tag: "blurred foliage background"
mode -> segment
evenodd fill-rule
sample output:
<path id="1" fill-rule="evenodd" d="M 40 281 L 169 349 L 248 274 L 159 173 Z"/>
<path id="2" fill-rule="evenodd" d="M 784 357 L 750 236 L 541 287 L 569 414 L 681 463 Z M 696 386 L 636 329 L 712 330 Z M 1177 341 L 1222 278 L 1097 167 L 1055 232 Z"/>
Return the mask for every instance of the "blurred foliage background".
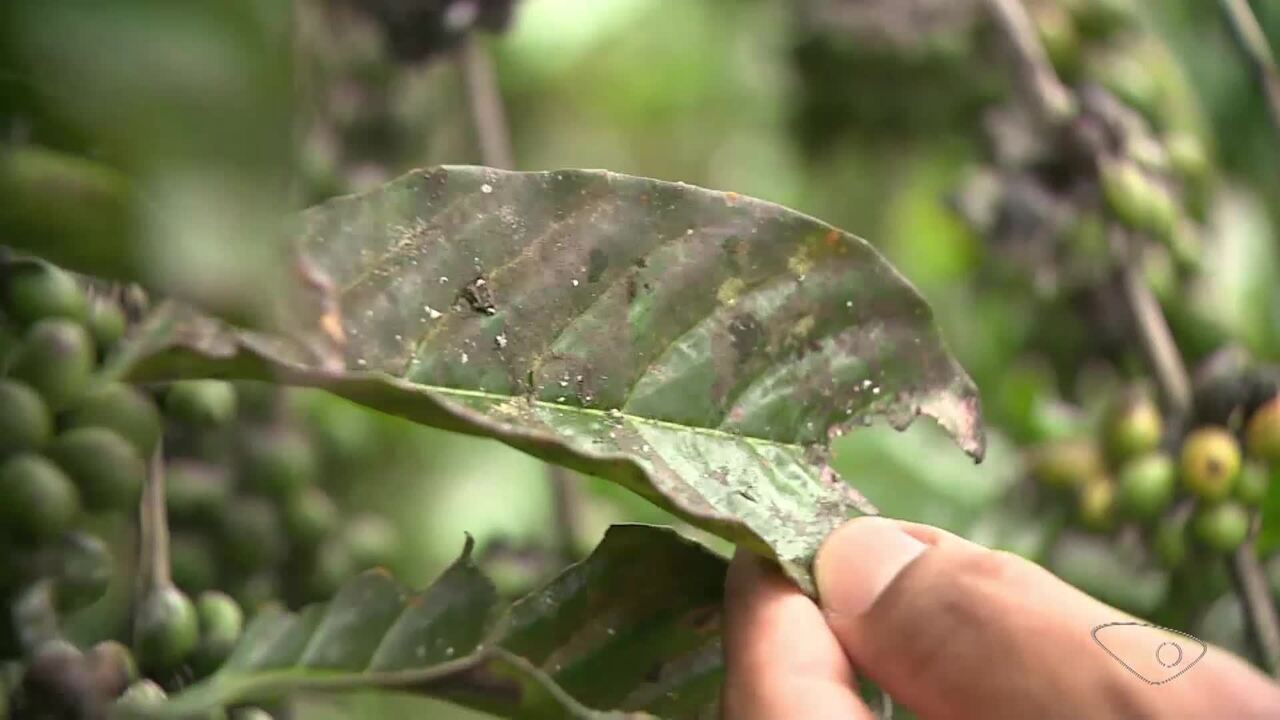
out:
<path id="1" fill-rule="evenodd" d="M 971 2 L 816 0 L 520 0 L 506 32 L 476 38 L 493 52 L 519 169 L 600 168 L 746 193 L 799 209 L 868 238 L 930 299 L 948 341 L 981 389 L 990 425 L 988 459 L 976 468 L 935 428 L 924 422 L 901 434 L 880 426 L 847 435 L 836 443 L 836 467 L 887 514 L 934 524 L 1042 559 L 1050 521 L 1019 504 L 1019 448 L 1032 408 L 1024 399 L 1050 388 L 1086 406 L 1126 368 L 1071 354 L 1093 334 L 1095 324 L 990 275 L 993 252 L 956 212 L 954 195 L 986 152 L 982 140 L 985 110 L 1008 93 L 1007 66 Z M 155 199 L 144 217 L 152 260 L 192 271 L 174 281 L 174 290 L 257 313 L 243 289 L 270 277 L 242 278 L 229 287 L 219 279 L 247 266 L 272 267 L 258 240 L 278 211 L 369 188 L 416 166 L 479 163 L 462 75 L 450 52 L 416 58 L 369 13 L 332 1 L 252 2 L 182 4 L 119 0 L 110 4 L 17 2 L 6 12 L 4 93 L 6 138 L 89 155 L 124 172 Z M 1190 355 L 1232 341 L 1266 361 L 1280 354 L 1280 153 L 1260 94 L 1213 3 L 1178 0 L 1149 3 L 1106 2 L 1131 6 L 1164 49 L 1151 60 L 1133 48 L 1121 71 L 1130 87 L 1150 87 L 1175 76 L 1174 122 L 1196 127 L 1219 167 L 1222 185 L 1206 215 L 1213 242 L 1175 330 Z M 546 575 L 538 553 L 556 546 L 557 500 L 544 465 L 499 444 L 425 429 L 316 394 L 298 392 L 291 400 L 334 444 L 347 445 L 368 462 L 350 464 L 351 504 L 391 517 L 403 538 L 392 570 L 410 585 L 423 585 L 455 558 L 468 532 L 508 592 L 515 593 Z M 597 479 L 583 478 L 577 486 L 576 552 L 594 547 L 610 523 L 628 520 L 681 524 L 641 500 Z M 1121 556 L 1086 548 L 1066 560 L 1094 591 L 1140 612 L 1163 599 L 1163 581 L 1134 573 Z M 425 700 L 360 695 L 313 700 L 305 717 L 385 716 L 394 711 L 472 716 Z M 1272 43 L 1280 41 L 1280 5 L 1255 4 Z"/>

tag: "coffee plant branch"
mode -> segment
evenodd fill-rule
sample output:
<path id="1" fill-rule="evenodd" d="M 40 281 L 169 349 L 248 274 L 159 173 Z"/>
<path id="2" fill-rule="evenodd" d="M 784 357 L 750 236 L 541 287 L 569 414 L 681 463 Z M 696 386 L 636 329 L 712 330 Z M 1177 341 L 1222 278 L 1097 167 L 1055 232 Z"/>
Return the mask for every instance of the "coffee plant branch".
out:
<path id="1" fill-rule="evenodd" d="M 1192 395 L 1189 376 L 1160 306 L 1133 263 L 1124 262 L 1128 237 L 1123 232 L 1112 231 L 1113 254 L 1117 259 L 1117 278 L 1147 360 L 1169 410 L 1183 420 L 1189 416 Z M 1005 36 L 1022 95 L 1050 132 L 1058 132 L 1069 117 L 1073 103 L 1070 92 L 1058 77 L 1036 35 L 1032 21 L 1020 0 L 986 0 L 997 29 Z M 1235 551 L 1230 564 L 1233 581 L 1251 631 L 1251 637 L 1266 668 L 1275 676 L 1280 673 L 1280 620 L 1268 594 L 1267 584 L 1251 538 Z M 1092 154 L 1095 168 L 1102 168 L 1101 149 L 1087 137 L 1071 138 Z M 1268 85 L 1268 98 L 1280 100 L 1280 85 L 1275 86 L 1278 93 L 1273 96 Z M 1280 106 L 1272 102 L 1273 119 L 1280 116 L 1274 113 Z M 1251 535 L 1257 535 L 1256 521 Z"/>
<path id="2" fill-rule="evenodd" d="M 515 164 L 507 115 L 491 53 L 476 34 L 472 33 L 465 38 L 457 52 L 457 62 L 462 75 L 481 162 L 488 167 L 514 169 Z M 572 473 L 562 466 L 548 465 L 547 473 L 552 495 L 553 526 L 551 530 L 551 555 L 557 564 L 566 565 L 581 559 L 576 551 L 581 501 Z"/>
<path id="3" fill-rule="evenodd" d="M 1219 0 L 1219 5 L 1231 29 L 1231 33 L 1252 67 L 1265 96 L 1269 116 L 1273 130 L 1280 140 L 1280 71 L 1277 67 L 1266 37 L 1247 0 Z"/>

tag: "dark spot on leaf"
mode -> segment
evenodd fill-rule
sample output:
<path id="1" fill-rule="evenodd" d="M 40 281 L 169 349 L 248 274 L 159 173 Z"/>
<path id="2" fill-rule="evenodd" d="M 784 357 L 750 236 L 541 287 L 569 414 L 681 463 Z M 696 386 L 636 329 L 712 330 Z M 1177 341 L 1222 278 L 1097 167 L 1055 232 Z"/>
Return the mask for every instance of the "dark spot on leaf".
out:
<path id="1" fill-rule="evenodd" d="M 742 497 L 750 502 L 757 502 L 755 497 L 745 490 L 737 490 L 736 493 Z"/>
<path id="2" fill-rule="evenodd" d="M 593 248 L 589 254 L 588 269 L 588 282 L 596 282 L 608 267 L 608 258 L 606 254 L 598 248 Z"/>
<path id="3" fill-rule="evenodd" d="M 491 289 L 486 279 L 482 276 L 478 276 L 459 292 L 457 301 L 454 305 L 470 309 L 475 312 L 491 315 L 496 314 L 496 307 Z"/>
<path id="4" fill-rule="evenodd" d="M 761 339 L 762 329 L 759 321 L 753 314 L 745 313 L 734 318 L 729 324 L 729 330 L 731 338 L 731 343 L 737 357 L 737 361 L 740 365 L 755 351 Z"/>

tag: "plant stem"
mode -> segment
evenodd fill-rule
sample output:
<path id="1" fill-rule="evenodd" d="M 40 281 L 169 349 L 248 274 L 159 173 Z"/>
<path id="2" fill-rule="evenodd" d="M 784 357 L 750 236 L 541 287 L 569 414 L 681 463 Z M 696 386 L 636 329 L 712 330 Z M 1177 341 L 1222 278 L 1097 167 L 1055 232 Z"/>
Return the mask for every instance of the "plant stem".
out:
<path id="1" fill-rule="evenodd" d="M 1072 95 L 1057 76 L 1043 47 L 1040 43 L 1033 23 L 1020 0 L 986 0 L 992 17 L 1009 46 L 1020 90 L 1045 124 L 1051 127 L 1068 117 L 1074 105 Z"/>
<path id="2" fill-rule="evenodd" d="M 476 37 L 472 36 L 465 39 L 458 53 L 458 61 L 463 77 L 482 162 L 485 166 L 508 169 L 514 167 L 514 162 L 505 110 L 492 60 L 487 48 Z"/>
<path id="3" fill-rule="evenodd" d="M 463 77 L 482 163 L 490 167 L 509 169 L 515 167 L 505 108 L 492 59 L 487 49 L 474 34 L 464 41 L 457 57 Z M 558 560 L 565 564 L 578 560 L 576 547 L 578 534 L 581 499 L 578 488 L 570 471 L 562 467 L 548 465 L 548 479 L 553 493 L 554 526 L 553 549 Z"/>
<path id="4" fill-rule="evenodd" d="M 1232 579 L 1240 598 L 1256 649 L 1265 669 L 1275 677 L 1280 677 L 1280 624 L 1277 619 L 1268 584 L 1259 564 L 1255 544 L 1255 539 L 1261 523 L 1261 514 L 1255 512 L 1249 539 L 1233 553 L 1230 565 Z"/>
<path id="5" fill-rule="evenodd" d="M 157 588 L 171 585 L 171 575 L 164 473 L 163 449 L 158 445 L 150 460 L 140 502 L 139 519 L 139 570 L 135 603 L 140 605 L 142 600 Z"/>
<path id="6" fill-rule="evenodd" d="M 1117 237 L 1118 280 L 1145 354 L 1170 410 L 1184 419 L 1191 409 L 1192 397 L 1188 373 L 1174 342 L 1162 310 L 1123 247 L 1127 238 Z M 1024 96 L 1050 130 L 1062 119 L 1062 109 L 1073 105 L 1068 91 L 1050 65 L 1021 0 L 986 0 L 993 18 L 1012 49 Z M 1269 596 L 1265 579 L 1251 541 L 1241 546 L 1233 555 L 1231 563 L 1232 577 L 1259 654 L 1271 672 L 1280 672 L 1280 619 Z M 1274 67 L 1268 50 L 1265 57 L 1271 69 L 1259 71 L 1268 77 L 1274 77 Z M 1096 157 L 1094 167 L 1102 167 L 1101 157 Z M 1273 110 L 1280 109 L 1280 104 L 1272 103 Z M 1258 30 L 1253 44 L 1261 36 Z M 1268 83 L 1268 97 L 1273 97 Z"/>
<path id="7" fill-rule="evenodd" d="M 1119 283 L 1136 329 L 1148 363 L 1156 376 L 1157 384 L 1168 407 L 1177 417 L 1184 418 L 1189 415 L 1192 403 L 1192 395 L 1190 379 L 1161 308 L 1137 267 L 1131 262 L 1126 262 L 1119 268 Z"/>
<path id="8" fill-rule="evenodd" d="M 548 471 L 553 494 L 554 528 L 554 549 L 557 559 L 561 565 L 568 565 L 581 559 L 578 554 L 577 545 L 580 528 L 580 511 L 582 500 L 571 471 L 564 467 L 551 465 Z"/>
<path id="9" fill-rule="evenodd" d="M 1269 115 L 1273 130 L 1280 139 L 1280 73 L 1265 35 L 1247 0 L 1219 0 L 1219 5 L 1230 27 L 1237 44 L 1250 63 L 1265 96 Z"/>

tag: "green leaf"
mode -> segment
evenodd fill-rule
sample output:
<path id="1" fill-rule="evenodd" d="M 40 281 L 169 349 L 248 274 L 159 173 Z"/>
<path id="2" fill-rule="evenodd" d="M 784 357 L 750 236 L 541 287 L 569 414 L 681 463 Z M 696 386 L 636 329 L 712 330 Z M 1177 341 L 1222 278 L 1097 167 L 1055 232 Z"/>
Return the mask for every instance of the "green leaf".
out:
<path id="1" fill-rule="evenodd" d="M 197 374 L 282 375 L 289 382 L 317 385 L 372 407 L 440 428 L 495 438 L 549 461 L 613 480 L 702 527 L 775 556 L 799 585 L 813 592 L 808 564 L 826 534 L 852 515 L 874 509 L 828 465 L 830 439 L 879 417 L 900 428 L 922 413 L 934 417 L 969 454 L 980 458 L 983 446 L 976 390 L 938 335 L 930 309 L 913 288 L 865 241 L 780 206 L 728 193 L 599 171 L 517 173 L 470 167 L 449 167 L 412 173 L 370 193 L 337 199 L 307 212 L 299 249 L 313 286 L 329 288 L 328 312 L 318 327 L 297 326 L 293 342 L 228 332 L 208 324 L 162 320 L 125 366 L 136 380 Z M 344 347 L 341 357 L 324 355 L 335 340 Z"/>
<path id="2" fill-rule="evenodd" d="M 224 666 L 216 674 L 153 708 L 121 707 L 125 717 L 155 718 L 188 717 L 225 705 L 274 699 L 297 692 L 376 688 L 425 693 L 501 715 L 527 717 L 614 717 L 591 707 L 680 718 L 712 717 L 721 677 L 720 610 L 726 564 L 722 558 L 666 528 L 624 524 L 610 529 L 594 554 L 498 616 L 496 591 L 470 560 L 470 540 L 461 558 L 424 592 L 412 594 L 382 571 L 370 571 L 348 582 L 332 601 L 293 613 L 272 609 L 257 616 Z"/>

